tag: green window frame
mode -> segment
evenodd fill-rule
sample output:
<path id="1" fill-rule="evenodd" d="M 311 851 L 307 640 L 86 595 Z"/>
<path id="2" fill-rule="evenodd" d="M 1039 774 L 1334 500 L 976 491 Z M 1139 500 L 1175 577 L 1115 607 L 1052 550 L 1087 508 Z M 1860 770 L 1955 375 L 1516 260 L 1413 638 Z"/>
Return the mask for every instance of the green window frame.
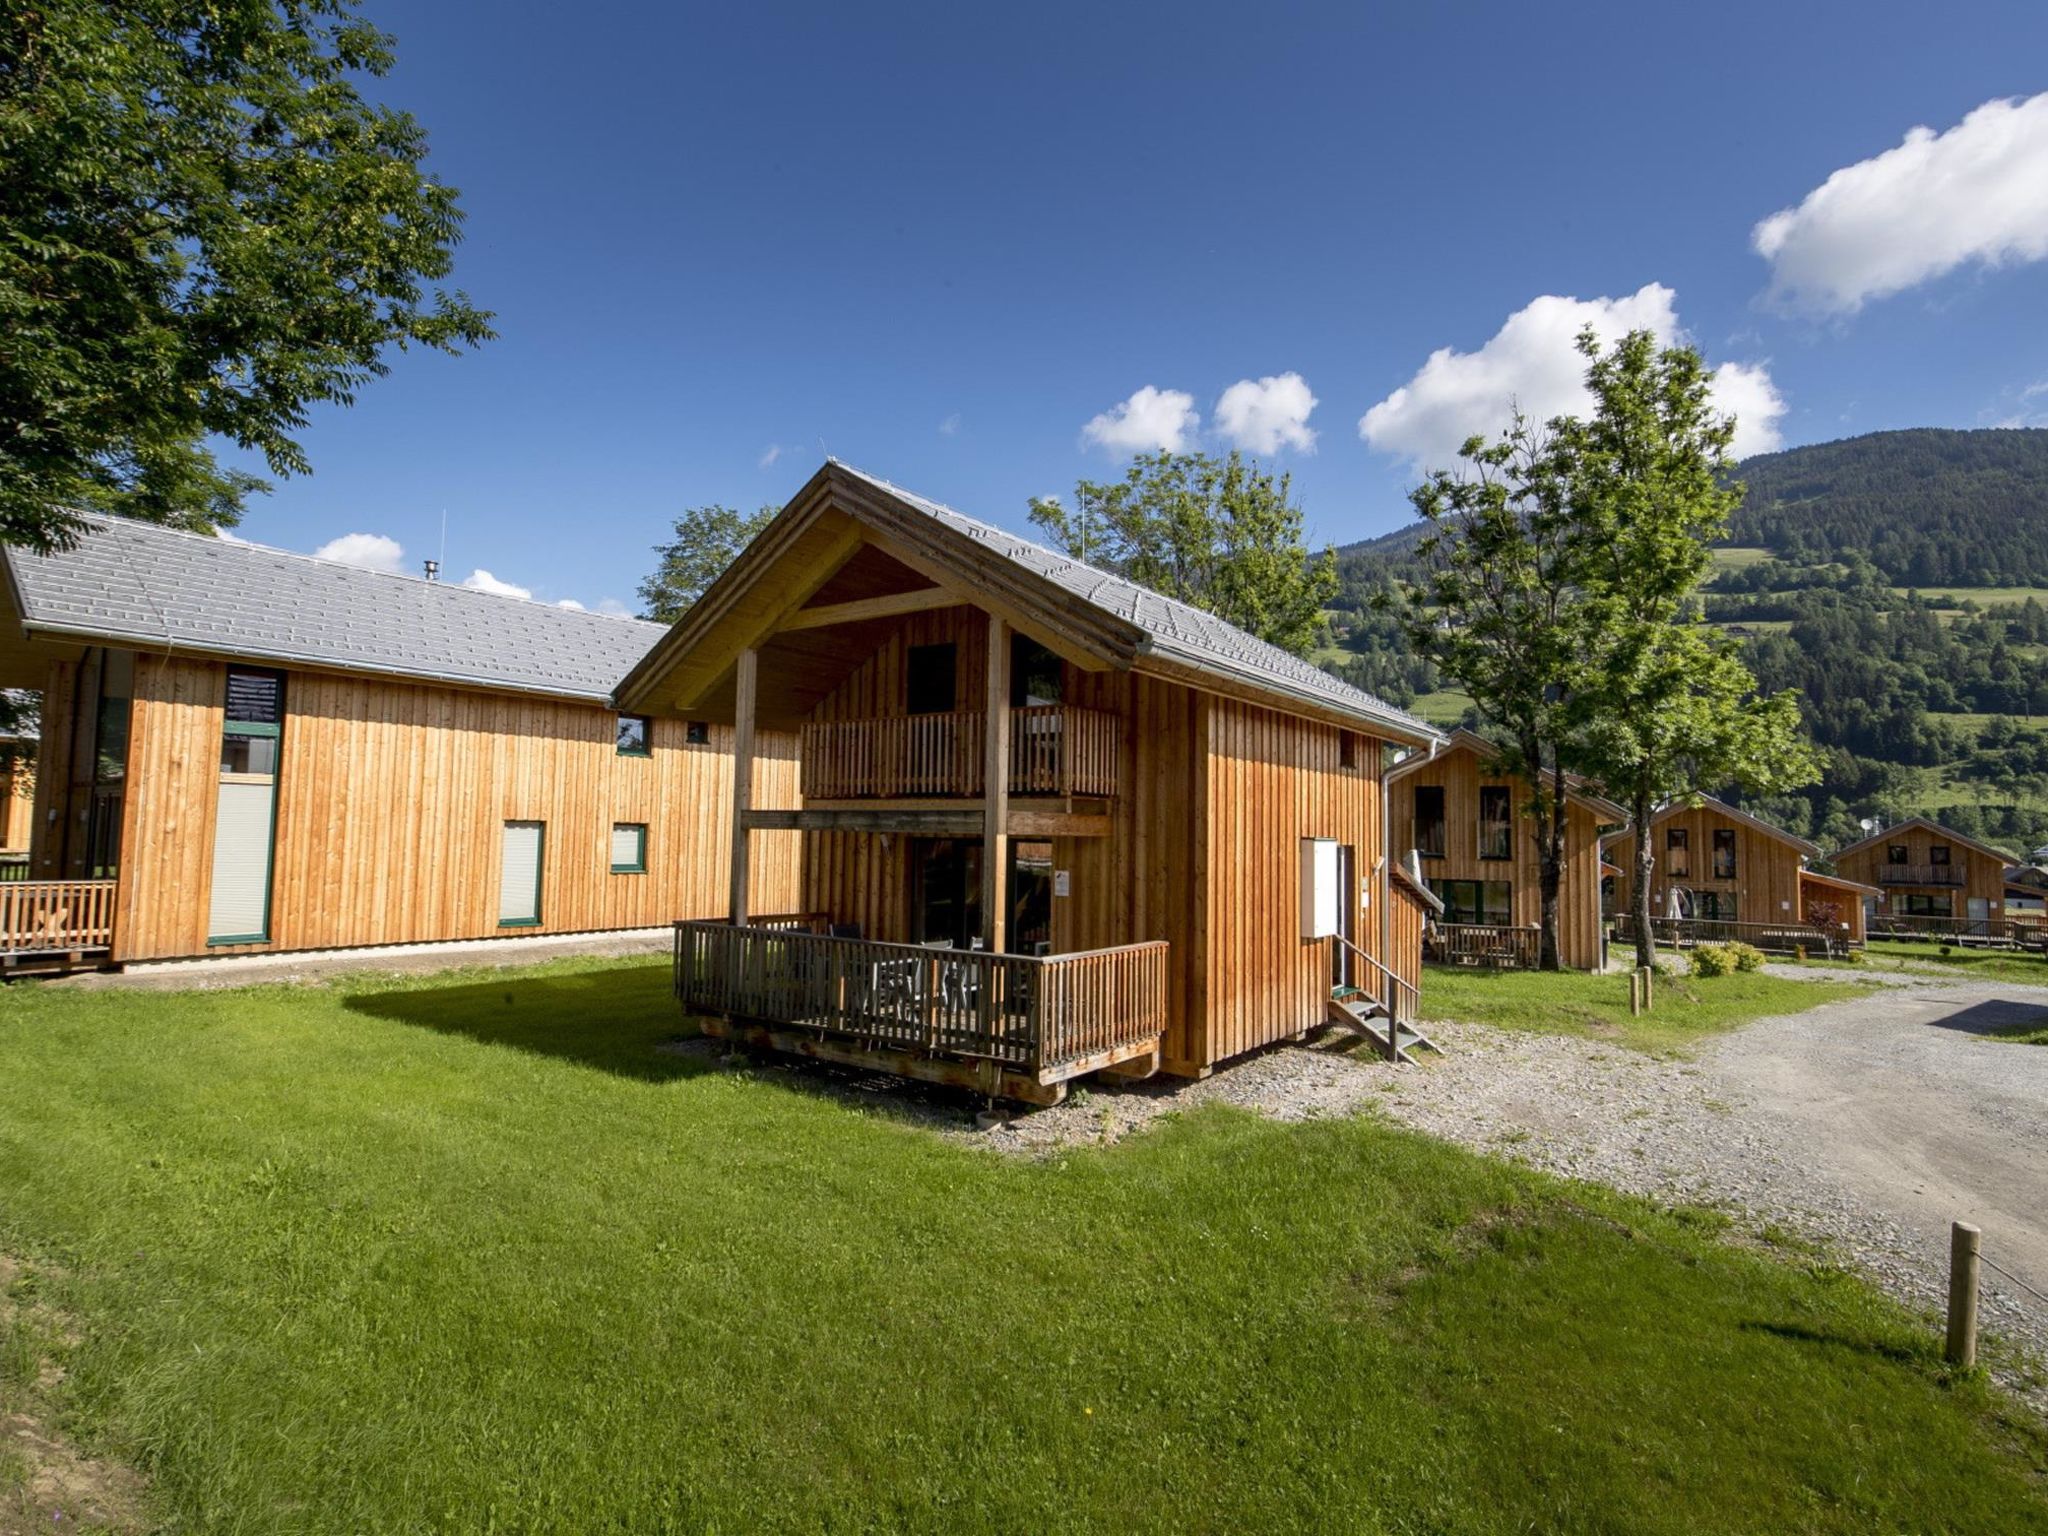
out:
<path id="1" fill-rule="evenodd" d="M 532 863 L 531 916 L 505 916 L 506 897 L 509 893 L 506 874 L 501 865 L 499 885 L 499 910 L 498 927 L 503 928 L 537 927 L 543 924 L 543 898 L 545 877 L 546 821 L 517 818 L 504 821 L 501 836 L 501 859 L 503 859 L 513 829 L 532 829 L 534 848 Z"/>
<path id="2" fill-rule="evenodd" d="M 613 824 L 612 832 L 610 872 L 614 874 L 644 874 L 646 870 L 647 824 L 618 822 Z M 629 856 L 622 859 L 621 835 L 630 839 Z"/>
<path id="3" fill-rule="evenodd" d="M 651 757 L 652 743 L 651 718 L 639 715 L 620 714 L 615 719 L 615 746 L 617 755 L 631 757 Z"/>
<path id="4" fill-rule="evenodd" d="M 261 900 L 262 922 L 257 930 L 244 933 L 208 933 L 208 948 L 270 942 L 275 898 L 275 862 L 278 809 L 278 780 L 282 767 L 282 730 L 286 709 L 286 674 L 280 670 L 235 666 L 225 672 L 225 701 L 222 730 L 222 781 L 244 784 L 253 779 L 268 778 L 269 799 L 264 849 L 264 869 Z M 233 738 L 267 738 L 276 742 L 269 774 L 231 774 L 224 763 Z M 272 684 L 269 701 L 275 718 L 269 720 L 235 718 L 236 709 L 247 707 L 247 698 L 237 698 L 237 682 Z M 218 840 L 214 852 L 216 867 L 221 854 Z"/>

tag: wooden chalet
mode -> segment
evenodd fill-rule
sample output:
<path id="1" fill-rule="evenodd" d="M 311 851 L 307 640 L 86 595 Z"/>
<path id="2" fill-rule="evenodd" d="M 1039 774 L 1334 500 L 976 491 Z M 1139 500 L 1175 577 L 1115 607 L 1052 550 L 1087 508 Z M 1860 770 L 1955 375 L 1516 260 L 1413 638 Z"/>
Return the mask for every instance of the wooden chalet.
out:
<path id="1" fill-rule="evenodd" d="M 1432 929 L 1431 956 L 1453 964 L 1533 966 L 1538 960 L 1541 901 L 1537 827 L 1526 810 L 1532 798 L 1528 783 L 1498 770 L 1494 746 L 1478 734 L 1460 728 L 1436 754 L 1415 753 L 1395 766 L 1387 777 L 1396 849 L 1414 854 L 1429 889 L 1443 903 L 1444 913 Z M 1605 965 L 1605 928 L 1601 908 L 1601 829 L 1627 821 L 1626 811 L 1596 793 L 1584 780 L 1568 779 L 1564 874 L 1559 889 L 1558 940 L 1560 963 L 1573 969 L 1598 970 Z"/>
<path id="2" fill-rule="evenodd" d="M 1220 1061 L 1321 1024 L 1335 1007 L 1366 1017 L 1395 1052 L 1413 1015 L 1427 897 L 1393 867 L 1385 842 L 1383 772 L 1389 746 L 1429 744 L 1433 729 L 1211 616 L 833 462 L 826 464 L 618 688 L 616 707 L 666 720 L 703 717 L 732 730 L 742 765 L 772 736 L 797 740 L 798 772 L 731 805 L 731 885 L 725 920 L 677 925 L 677 992 L 711 1027 L 760 1045 L 1048 1102 L 1087 1071 L 1205 1073 Z M 757 875 L 763 838 L 800 834 L 800 902 L 766 888 Z"/>
<path id="3" fill-rule="evenodd" d="M 2012 854 L 1954 831 L 1926 818 L 1914 816 L 1841 849 L 1831 860 L 1840 874 L 1871 889 L 1867 905 L 1872 931 L 2004 939 L 2011 936 L 2006 909 L 2006 870 L 2018 862 Z"/>
<path id="4" fill-rule="evenodd" d="M 1650 906 L 1659 941 L 1683 946 L 1698 942 L 1742 941 L 1770 949 L 1861 947 L 1865 940 L 1864 899 L 1875 891 L 1847 875 L 1827 875 L 1806 866 L 1821 854 L 1818 846 L 1716 798 L 1703 796 L 1667 805 L 1651 818 L 1655 862 Z M 1623 933 L 1629 932 L 1634 869 L 1634 835 L 1627 830 L 1608 839 L 1605 858 L 1617 869 L 1614 907 Z"/>
<path id="5" fill-rule="evenodd" d="M 725 908 L 734 784 L 732 727 L 706 720 L 625 718 L 610 705 L 611 689 L 665 629 L 125 520 L 90 516 L 74 549 L 49 554 L 6 548 L 0 596 L 0 684 L 43 691 L 27 880 L 0 882 L 0 965 L 74 964 L 652 927 Z M 753 853 L 754 888 L 783 906 L 795 903 L 796 839 L 765 837 Z M 770 798 L 794 790 L 796 740 L 762 735 L 750 754 L 751 793 Z"/>

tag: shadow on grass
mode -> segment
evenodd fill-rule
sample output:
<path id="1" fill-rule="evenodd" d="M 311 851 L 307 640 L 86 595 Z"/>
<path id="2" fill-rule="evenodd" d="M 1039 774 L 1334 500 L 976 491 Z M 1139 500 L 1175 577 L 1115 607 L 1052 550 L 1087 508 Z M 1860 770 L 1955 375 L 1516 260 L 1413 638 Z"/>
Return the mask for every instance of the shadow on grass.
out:
<path id="1" fill-rule="evenodd" d="M 1745 1331 L 1767 1334 L 1791 1342 L 1812 1344 L 1832 1349 L 1845 1350 L 1906 1365 L 1915 1364 L 1925 1360 L 1926 1352 L 1878 1339 L 1843 1331 L 1816 1328 L 1801 1324 L 1747 1321 L 1737 1325 Z"/>
<path id="2" fill-rule="evenodd" d="M 695 1033 L 670 993 L 670 967 L 666 963 L 554 975 L 511 976 L 457 985 L 429 984 L 347 995 L 343 1005 L 354 1012 L 588 1066 L 643 1082 L 666 1082 L 715 1070 L 708 1051 L 661 1050 L 662 1045 Z"/>
<path id="3" fill-rule="evenodd" d="M 1985 1036 L 2009 1036 L 2033 1028 L 2048 1028 L 2048 1010 L 2036 1004 L 1994 999 L 1985 1001 L 1929 1021 L 1932 1027 Z"/>

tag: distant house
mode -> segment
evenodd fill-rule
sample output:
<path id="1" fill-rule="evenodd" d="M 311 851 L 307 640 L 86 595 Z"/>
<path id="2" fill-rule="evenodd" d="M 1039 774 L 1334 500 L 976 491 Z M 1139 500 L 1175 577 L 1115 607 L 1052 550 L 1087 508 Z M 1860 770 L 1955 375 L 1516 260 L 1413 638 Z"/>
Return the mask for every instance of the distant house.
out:
<path id="1" fill-rule="evenodd" d="M 1839 873 L 1873 887 L 1872 915 L 1886 927 L 1929 932 L 1992 932 L 2006 920 L 2006 870 L 2018 861 L 2007 851 L 1966 836 L 1924 817 L 1911 817 L 1840 850 L 1832 859 Z"/>
<path id="2" fill-rule="evenodd" d="M 1525 810 L 1532 798 L 1527 782 L 1497 771 L 1494 745 L 1475 733 L 1459 728 L 1436 754 L 1415 753 L 1394 766 L 1387 779 L 1395 849 L 1414 853 L 1427 886 L 1444 906 L 1437 947 L 1445 960 L 1490 963 L 1534 964 L 1541 903 L 1538 827 Z M 1603 966 L 1605 945 L 1600 899 L 1601 828 L 1626 821 L 1628 814 L 1575 776 L 1568 781 L 1564 868 L 1559 890 L 1558 939 L 1560 962 L 1575 969 L 1594 970 Z"/>
<path id="3" fill-rule="evenodd" d="M 1703 939 L 1740 939 L 1779 949 L 1803 942 L 1801 930 L 1857 946 L 1865 941 L 1864 901 L 1877 893 L 1846 870 L 1831 876 L 1806 867 L 1821 851 L 1818 846 L 1724 801 L 1705 796 L 1666 805 L 1653 816 L 1650 829 L 1654 857 L 1651 913 L 1680 943 Z M 1605 857 L 1616 867 L 1614 908 L 1627 922 L 1635 871 L 1635 836 L 1625 831 L 1607 840 Z"/>
<path id="4" fill-rule="evenodd" d="M 647 927 L 724 908 L 735 759 L 729 725 L 622 715 L 609 703 L 612 689 L 665 629 L 118 519 L 90 517 L 75 548 L 46 555 L 8 547 L 0 599 L 0 684 L 43 691 L 28 881 L 0 885 L 0 960 L 119 961 Z M 781 907 L 796 902 L 794 838 L 768 838 L 754 858 L 755 887 Z M 761 794 L 795 786 L 796 741 L 763 735 L 750 759 Z"/>
<path id="5" fill-rule="evenodd" d="M 1322 1024 L 1335 1008 L 1412 1020 L 1427 896 L 1410 887 L 1384 843 L 1384 767 L 1390 748 L 1440 741 L 1435 729 L 1210 615 L 832 461 L 824 466 L 618 687 L 617 706 L 664 721 L 703 717 L 735 732 L 741 763 L 768 731 L 800 740 L 800 779 L 725 808 L 735 859 L 725 920 L 682 925 L 676 965 L 682 1000 L 718 1030 L 764 1046 L 1045 1101 L 1088 1072 L 1205 1074 L 1221 1061 Z M 761 890 L 749 841 L 790 830 L 801 835 L 801 906 Z"/>

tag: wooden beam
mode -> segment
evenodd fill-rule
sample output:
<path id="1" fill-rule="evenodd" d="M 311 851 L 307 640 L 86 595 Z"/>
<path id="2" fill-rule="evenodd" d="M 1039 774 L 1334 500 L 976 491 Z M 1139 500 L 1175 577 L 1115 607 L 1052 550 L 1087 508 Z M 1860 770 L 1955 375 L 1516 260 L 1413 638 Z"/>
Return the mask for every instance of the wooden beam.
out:
<path id="1" fill-rule="evenodd" d="M 778 628 L 778 633 L 805 630 L 859 622 L 966 604 L 971 600 L 945 588 L 937 586 L 814 607 L 799 608 L 785 618 Z"/>
<path id="2" fill-rule="evenodd" d="M 860 548 L 863 542 L 860 526 L 849 522 L 819 553 L 813 561 L 798 571 L 788 573 L 789 587 L 775 592 L 773 603 L 731 640 L 738 650 L 756 650 L 774 634 L 787 616 L 803 606 Z M 712 652 L 712 641 L 707 637 L 701 648 L 693 649 L 688 657 L 695 681 L 682 680 L 675 692 L 670 713 L 686 716 L 714 690 L 724 669 L 714 661 L 699 668 L 699 651 Z M 657 644 L 657 651 L 668 648 L 675 642 L 667 638 Z M 735 616 L 730 622 L 742 622 Z"/>
<path id="3" fill-rule="evenodd" d="M 730 920 L 737 925 L 747 922 L 749 891 L 749 841 L 748 814 L 751 808 L 759 650 L 749 647 L 741 651 L 736 663 L 736 681 L 733 813 L 731 836 L 731 869 Z"/>
<path id="4" fill-rule="evenodd" d="M 1001 616 L 990 614 L 988 622 L 985 709 L 984 823 L 982 863 L 982 932 L 985 949 L 992 954 L 1004 952 L 1007 940 L 1008 784 L 1010 747 L 1010 630 Z"/>

